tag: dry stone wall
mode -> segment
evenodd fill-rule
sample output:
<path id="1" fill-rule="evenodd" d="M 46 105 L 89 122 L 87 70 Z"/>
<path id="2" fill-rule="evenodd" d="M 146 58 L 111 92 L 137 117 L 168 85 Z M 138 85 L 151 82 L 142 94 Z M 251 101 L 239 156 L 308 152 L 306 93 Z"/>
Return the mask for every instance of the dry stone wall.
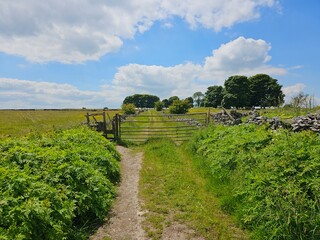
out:
<path id="1" fill-rule="evenodd" d="M 274 130 L 281 128 L 291 129 L 296 132 L 306 130 L 310 130 L 314 132 L 320 133 L 320 111 L 314 114 L 309 113 L 307 116 L 302 116 L 296 117 L 290 120 L 283 121 L 278 117 L 268 118 L 264 116 L 260 116 L 259 112 L 255 111 L 251 111 L 246 113 L 241 113 L 235 110 L 231 110 L 230 113 L 224 110 L 220 112 L 212 115 L 211 116 L 215 123 L 226 125 L 252 124 L 256 124 L 260 125 L 265 124 L 269 124 L 270 128 Z M 248 117 L 246 121 L 242 123 L 242 118 L 247 116 Z"/>

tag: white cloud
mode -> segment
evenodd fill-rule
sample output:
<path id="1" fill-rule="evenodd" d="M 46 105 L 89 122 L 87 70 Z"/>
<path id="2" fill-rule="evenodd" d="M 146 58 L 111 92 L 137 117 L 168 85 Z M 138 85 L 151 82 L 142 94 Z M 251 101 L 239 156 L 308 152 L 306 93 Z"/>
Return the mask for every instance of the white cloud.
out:
<path id="1" fill-rule="evenodd" d="M 118 68 L 117 72 L 111 85 L 106 86 L 107 90 L 115 87 L 124 96 L 136 93 L 145 93 L 157 95 L 161 98 L 167 98 L 174 95 L 184 98 L 190 96 L 197 91 L 206 91 L 207 87 L 211 85 L 223 85 L 225 79 L 233 75 L 242 74 L 247 76 L 251 76 L 260 73 L 270 74 L 272 76 L 286 75 L 287 69 L 275 67 L 269 64 L 271 57 L 268 53 L 272 47 L 263 40 L 247 39 L 243 37 L 239 38 L 222 45 L 217 49 L 213 51 L 212 56 L 205 58 L 204 64 L 200 65 L 191 63 L 180 64 L 172 67 L 156 66 L 152 66 L 135 64 L 131 64 Z"/>
<path id="2" fill-rule="evenodd" d="M 142 33 L 148 30 L 156 20 L 166 20 L 176 16 L 183 18 L 193 27 L 201 26 L 218 31 L 225 27 L 230 27 L 234 24 L 258 18 L 260 7 L 273 7 L 277 5 L 277 0 L 236 0 L 232 1 L 218 0 L 188 0 L 184 1 L 176 0 L 99 0 L 80 0 L 76 1 L 48 0 L 44 1 L 32 0 L 27 1 L 21 0 L 13 1 L 0 1 L 0 51 L 10 54 L 22 56 L 33 62 L 59 61 L 65 63 L 79 63 L 89 60 L 98 60 L 101 56 L 118 50 L 123 45 L 123 39 L 133 38 L 137 32 Z"/>
<path id="3" fill-rule="evenodd" d="M 46 82 L 38 82 L 16 79 L 0 78 L 0 96 L 1 108 L 69 108 L 80 108 L 84 106 L 99 106 L 104 102 L 103 96 L 100 92 L 82 91 L 69 84 L 61 84 Z"/>
<path id="4" fill-rule="evenodd" d="M 133 93 L 137 93 L 138 90 L 141 93 L 145 93 L 156 94 L 160 97 L 166 97 L 170 96 L 175 95 L 180 92 L 181 97 L 188 97 L 185 95 L 192 95 L 194 88 L 198 88 L 197 87 L 194 82 L 199 76 L 201 72 L 202 68 L 200 65 L 196 65 L 191 63 L 185 63 L 187 64 L 182 64 L 171 67 L 155 66 L 151 66 L 134 64 L 130 64 L 126 66 L 120 67 L 117 72 L 114 79 L 113 84 L 117 86 L 125 86 Z"/>
<path id="5" fill-rule="evenodd" d="M 286 74 L 286 70 L 283 68 L 277 68 L 267 64 L 271 60 L 271 56 L 267 54 L 271 50 L 271 45 L 261 39 L 257 40 L 249 38 L 240 37 L 228 43 L 223 44 L 217 49 L 212 51 L 212 56 L 207 57 L 205 60 L 203 75 L 202 77 L 205 79 L 213 79 L 221 84 L 228 77 L 232 75 L 245 75 L 250 76 L 259 73 L 263 73 L 273 75 L 282 75 Z"/>
<path id="6" fill-rule="evenodd" d="M 100 107 L 104 106 L 115 107 L 119 107 L 126 96 L 137 93 L 143 93 L 156 95 L 163 99 L 175 95 L 184 98 L 191 96 L 195 92 L 200 91 L 205 92 L 208 86 L 215 85 L 223 85 L 224 80 L 228 77 L 233 75 L 240 74 L 251 76 L 258 73 L 265 73 L 274 76 L 282 75 L 287 73 L 287 69 L 274 67 L 269 64 L 271 58 L 268 53 L 272 47 L 263 40 L 248 39 L 241 37 L 223 45 L 212 52 L 212 56 L 206 58 L 203 65 L 194 64 L 190 62 L 169 67 L 150 65 L 129 64 L 118 68 L 113 80 L 111 84 L 101 86 L 101 90 L 97 91 L 82 91 L 75 87 L 69 84 L 60 84 L 44 82 L 38 82 L 10 79 L 0 79 L 0 100 L 6 108 L 20 108 L 24 107 L 28 108 L 69 107 Z M 299 84 L 284 89 L 287 96 L 303 89 L 304 85 Z M 41 102 L 43 105 L 36 105 Z M 20 101 L 23 97 L 24 101 Z"/>
<path id="7" fill-rule="evenodd" d="M 293 97 L 300 93 L 305 89 L 306 85 L 302 83 L 297 83 L 297 84 L 289 86 L 283 88 L 283 92 L 285 95 L 285 102 L 289 102 L 291 99 Z"/>

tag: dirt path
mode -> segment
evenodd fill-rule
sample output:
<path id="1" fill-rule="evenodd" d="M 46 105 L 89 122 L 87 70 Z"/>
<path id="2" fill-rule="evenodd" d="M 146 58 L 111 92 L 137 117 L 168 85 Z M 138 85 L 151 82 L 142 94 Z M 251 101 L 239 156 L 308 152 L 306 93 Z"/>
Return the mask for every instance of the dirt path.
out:
<path id="1" fill-rule="evenodd" d="M 118 190 L 118 196 L 114 203 L 111 213 L 111 217 L 104 225 L 100 227 L 94 235 L 90 237 L 90 240 L 149 240 L 142 227 L 142 223 L 144 219 L 140 206 L 139 194 L 139 179 L 143 156 L 143 153 L 119 146 L 116 147 L 122 157 L 121 164 L 121 181 Z M 170 225 L 165 227 L 162 233 L 161 240 L 204 240 L 204 238 L 198 236 L 193 230 L 182 224 L 172 221 Z"/>
<path id="2" fill-rule="evenodd" d="M 139 240 L 144 239 L 144 232 L 141 226 L 142 219 L 142 215 L 139 204 L 138 193 L 139 176 L 143 154 L 142 152 L 135 152 L 129 149 L 117 145 L 117 149 L 120 153 L 122 157 L 121 164 L 121 175 L 122 177 L 120 185 L 118 189 L 118 196 L 114 204 L 111 214 L 111 218 L 106 224 L 99 228 L 95 235 L 89 238 L 92 240 L 101 240 L 105 239 L 120 240 Z"/>

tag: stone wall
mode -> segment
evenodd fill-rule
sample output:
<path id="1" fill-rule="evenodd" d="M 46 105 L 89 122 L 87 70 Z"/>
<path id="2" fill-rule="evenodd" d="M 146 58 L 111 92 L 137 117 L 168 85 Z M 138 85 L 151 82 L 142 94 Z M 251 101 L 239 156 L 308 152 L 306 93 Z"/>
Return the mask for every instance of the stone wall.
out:
<path id="1" fill-rule="evenodd" d="M 320 111 L 314 114 L 309 113 L 307 116 L 300 116 L 286 121 L 282 121 L 279 117 L 268 118 L 264 116 L 260 116 L 259 112 L 255 111 L 251 111 L 246 113 L 241 113 L 235 110 L 231 110 L 229 113 L 227 110 L 222 110 L 221 112 L 211 115 L 212 119 L 219 124 L 229 125 L 250 124 L 258 124 L 260 125 L 265 124 L 269 124 L 270 128 L 274 130 L 280 128 L 285 128 L 290 129 L 294 131 L 310 130 L 314 132 L 320 133 Z M 244 122 L 242 122 L 242 118 L 248 116 L 247 120 Z"/>

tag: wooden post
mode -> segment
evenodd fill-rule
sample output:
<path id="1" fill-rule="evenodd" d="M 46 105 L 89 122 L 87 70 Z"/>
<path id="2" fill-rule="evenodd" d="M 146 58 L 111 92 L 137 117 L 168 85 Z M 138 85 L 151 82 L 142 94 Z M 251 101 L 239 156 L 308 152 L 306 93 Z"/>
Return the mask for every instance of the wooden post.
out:
<path id="1" fill-rule="evenodd" d="M 118 129 L 119 123 L 118 124 L 119 118 L 119 114 L 116 114 L 114 118 L 114 140 L 117 142 L 119 139 Z"/>
<path id="2" fill-rule="evenodd" d="M 106 129 L 107 131 L 106 122 L 106 116 L 104 111 L 102 115 L 103 115 L 103 132 L 106 138 L 107 138 L 107 133 Z"/>
<path id="3" fill-rule="evenodd" d="M 208 109 L 206 122 L 206 126 L 208 126 L 210 123 L 210 117 L 211 119 L 210 112 L 210 106 Z"/>
<path id="4" fill-rule="evenodd" d="M 90 122 L 89 113 L 88 112 L 86 114 L 87 124 L 89 127 Z"/>
<path id="5" fill-rule="evenodd" d="M 122 139 L 121 138 L 121 115 L 118 115 L 118 140 Z"/>

